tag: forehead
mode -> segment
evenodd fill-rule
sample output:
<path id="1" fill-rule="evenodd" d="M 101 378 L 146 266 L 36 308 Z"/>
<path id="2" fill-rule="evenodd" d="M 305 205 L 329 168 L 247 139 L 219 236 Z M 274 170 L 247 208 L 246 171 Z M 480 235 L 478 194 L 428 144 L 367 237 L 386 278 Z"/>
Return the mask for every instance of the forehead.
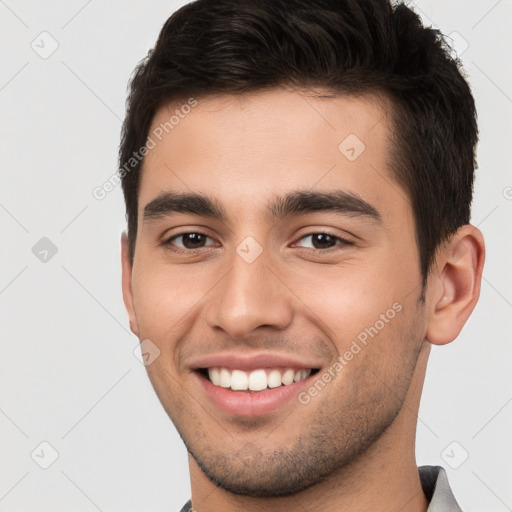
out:
<path id="1" fill-rule="evenodd" d="M 329 93 L 277 89 L 237 95 L 216 95 L 185 102 L 173 102 L 159 109 L 155 115 L 148 136 L 153 140 L 154 146 L 145 158 L 141 178 L 139 201 L 139 213 L 146 204 L 163 191 L 189 192 L 203 192 L 244 209 L 257 208 L 261 197 L 261 207 L 267 204 L 270 193 L 284 193 L 292 190 L 341 189 L 356 193 L 370 202 L 380 203 L 386 191 L 396 195 L 398 186 L 394 181 L 390 172 L 389 134 L 391 127 L 390 105 L 385 98 L 371 95 L 353 97 Z"/>

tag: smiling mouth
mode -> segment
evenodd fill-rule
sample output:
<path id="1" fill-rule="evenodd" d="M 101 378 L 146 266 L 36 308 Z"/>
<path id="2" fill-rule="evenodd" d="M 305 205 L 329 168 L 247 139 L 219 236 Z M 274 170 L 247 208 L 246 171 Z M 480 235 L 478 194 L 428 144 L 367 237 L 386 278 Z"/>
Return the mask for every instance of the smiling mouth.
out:
<path id="1" fill-rule="evenodd" d="M 293 379 L 292 381 L 281 382 L 281 384 L 277 386 L 269 386 L 263 389 L 256 390 L 246 389 L 232 389 L 230 385 L 222 385 L 213 382 L 208 371 L 208 368 L 199 368 L 195 371 L 200 374 L 202 377 L 215 386 L 225 389 L 229 391 L 240 393 L 259 393 L 271 390 L 273 389 L 285 387 L 305 379 L 314 375 L 321 370 L 318 368 L 312 368 L 311 370 L 307 370 L 307 373 L 298 378 L 298 380 Z"/>

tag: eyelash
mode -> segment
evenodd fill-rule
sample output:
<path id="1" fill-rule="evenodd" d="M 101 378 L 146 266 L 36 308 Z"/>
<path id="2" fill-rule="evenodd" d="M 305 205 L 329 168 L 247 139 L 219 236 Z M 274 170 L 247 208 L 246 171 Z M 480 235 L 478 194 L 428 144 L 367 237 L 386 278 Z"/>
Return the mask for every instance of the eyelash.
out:
<path id="1" fill-rule="evenodd" d="M 354 245 L 354 243 L 326 231 L 318 231 L 306 234 L 299 238 L 298 241 L 311 236 L 321 234 L 329 236 L 337 241 L 342 243 L 326 249 L 318 249 L 304 248 L 308 251 L 317 254 L 326 254 L 324 253 L 335 251 L 338 246 L 349 246 Z M 174 240 L 189 234 L 197 234 L 212 239 L 206 234 L 199 231 L 194 231 L 188 232 L 189 231 L 176 234 L 164 241 L 164 246 L 177 253 L 188 253 L 188 254 L 208 248 L 204 247 L 193 249 L 188 249 L 174 248 L 170 249 L 171 243 Z"/>

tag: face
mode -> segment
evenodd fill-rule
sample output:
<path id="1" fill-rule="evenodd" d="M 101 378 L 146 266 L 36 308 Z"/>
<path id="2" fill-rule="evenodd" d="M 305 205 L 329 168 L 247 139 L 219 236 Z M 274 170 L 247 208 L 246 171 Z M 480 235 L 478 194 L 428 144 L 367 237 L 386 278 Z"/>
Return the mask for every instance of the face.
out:
<path id="1" fill-rule="evenodd" d="M 140 185 L 137 238 L 133 268 L 129 268 L 125 252 L 125 296 L 133 331 L 153 349 L 147 372 L 162 404 L 177 429 L 195 463 L 214 484 L 233 493 L 255 496 L 282 496 L 305 489 L 368 455 L 400 414 L 425 335 L 425 317 L 420 300 L 421 280 L 412 210 L 406 194 L 391 177 L 389 135 L 392 128 L 384 100 L 373 97 L 314 97 L 310 94 L 279 89 L 236 96 L 221 96 L 198 100 L 162 137 L 161 128 L 181 105 L 160 108 L 149 132 L 161 134 L 145 158 Z M 303 380 L 258 391 L 233 390 L 211 383 L 198 367 L 223 367 L 235 369 L 252 356 L 268 356 L 248 363 L 268 373 L 308 367 L 315 370 Z M 211 201 L 179 200 L 181 194 L 203 195 Z"/>

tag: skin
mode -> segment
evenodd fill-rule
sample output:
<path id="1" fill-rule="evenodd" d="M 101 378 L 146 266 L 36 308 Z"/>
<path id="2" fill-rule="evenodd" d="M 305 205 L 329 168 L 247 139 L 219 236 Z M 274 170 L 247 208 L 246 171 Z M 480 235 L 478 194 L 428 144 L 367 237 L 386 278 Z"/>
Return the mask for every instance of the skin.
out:
<path id="1" fill-rule="evenodd" d="M 412 211 L 406 192 L 392 179 L 388 138 L 392 129 L 386 99 L 377 96 L 315 98 L 310 91 L 276 90 L 232 96 L 224 95 L 200 99 L 197 106 L 145 157 L 140 186 L 138 230 L 133 266 L 129 261 L 126 235 L 122 235 L 123 293 L 132 331 L 142 340 L 150 339 L 162 352 L 146 369 L 157 395 L 188 449 L 193 507 L 201 512 L 308 510 L 425 511 L 428 505 L 421 489 L 414 453 L 418 406 L 431 344 L 443 345 L 456 338 L 478 301 L 485 245 L 479 229 L 466 225 L 439 248 L 422 303 L 420 266 Z M 218 411 L 194 380 L 189 364 L 200 356 L 227 351 L 277 351 L 322 361 L 319 376 L 343 356 L 364 329 L 371 326 L 397 302 L 403 307 L 308 405 L 294 399 L 277 412 L 249 420 Z M 265 204 L 275 196 L 299 189 L 321 191 L 340 189 L 357 193 L 381 213 L 381 224 L 366 218 L 327 212 L 314 212 L 272 221 L 266 215 Z M 227 221 L 181 213 L 143 222 L 144 207 L 162 191 L 201 192 L 215 198 L 227 210 Z M 367 148 L 353 163 L 337 149 L 348 134 L 356 134 Z M 249 235 L 264 249 L 260 256 L 249 265 L 235 249 Z M 209 237 L 200 249 L 186 249 L 184 237 L 168 241 L 173 235 L 200 231 Z M 316 245 L 324 253 L 311 253 L 316 238 L 308 235 L 325 231 L 353 242 Z M 176 104 L 162 107 L 155 116 L 152 129 L 170 118 Z"/>

